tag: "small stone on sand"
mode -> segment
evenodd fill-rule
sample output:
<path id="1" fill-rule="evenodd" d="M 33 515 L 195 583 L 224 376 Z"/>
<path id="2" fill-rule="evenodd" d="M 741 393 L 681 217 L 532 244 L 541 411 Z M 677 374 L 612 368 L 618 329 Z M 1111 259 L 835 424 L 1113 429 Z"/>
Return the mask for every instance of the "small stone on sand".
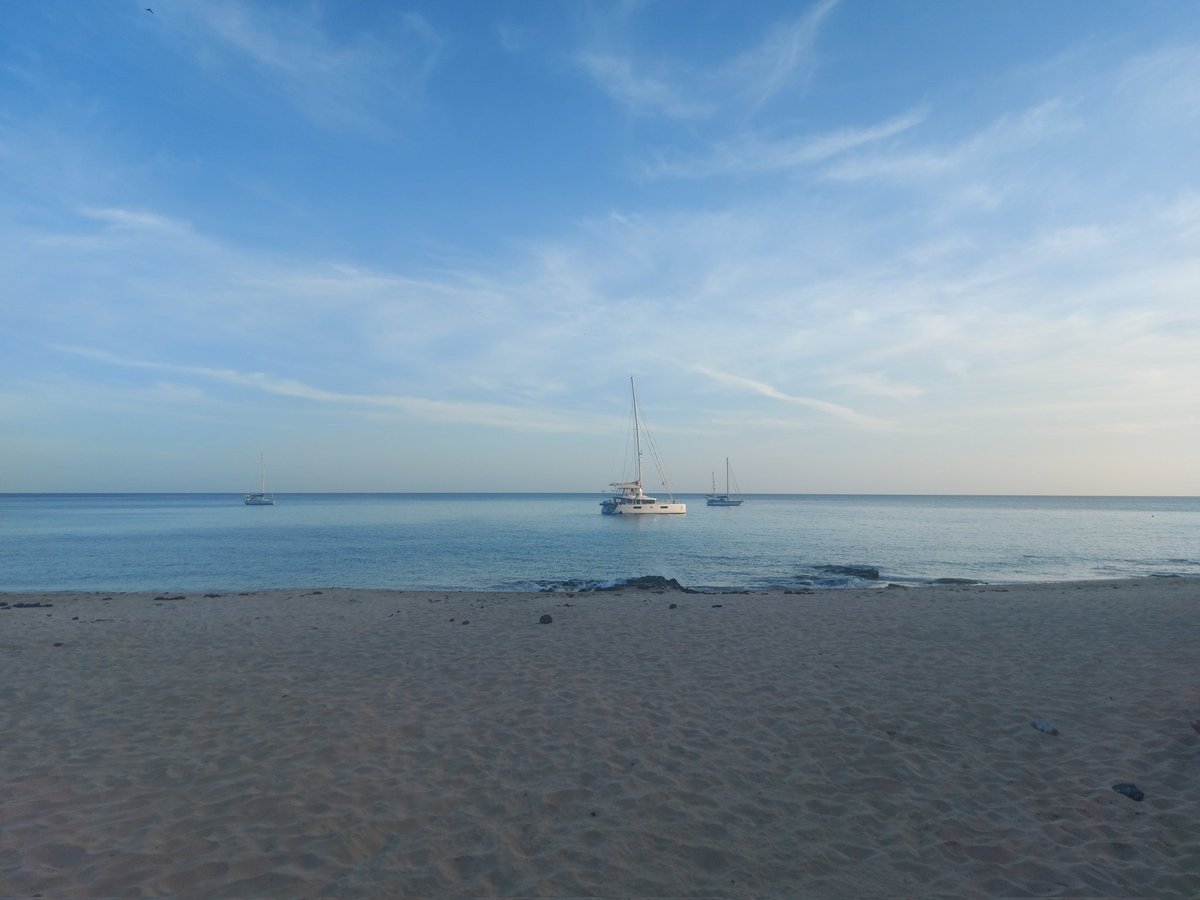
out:
<path id="1" fill-rule="evenodd" d="M 1132 783 L 1119 783 L 1113 785 L 1113 790 L 1139 802 L 1144 799 L 1144 793 Z"/>

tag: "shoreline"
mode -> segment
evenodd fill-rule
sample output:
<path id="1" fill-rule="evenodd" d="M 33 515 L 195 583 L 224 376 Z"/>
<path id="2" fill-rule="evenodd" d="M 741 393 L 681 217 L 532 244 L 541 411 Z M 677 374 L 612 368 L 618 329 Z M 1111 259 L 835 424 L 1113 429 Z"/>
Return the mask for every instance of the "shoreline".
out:
<path id="1" fill-rule="evenodd" d="M 0 589 L 0 604 L 12 598 L 41 597 L 79 598 L 104 596 L 110 598 L 125 597 L 191 599 L 238 596 L 285 595 L 337 592 L 352 592 L 364 594 L 439 594 L 495 596 L 605 596 L 626 593 L 674 592 L 702 596 L 752 596 L 873 594 L 882 591 L 906 591 L 923 592 L 966 588 L 996 591 L 1106 585 L 1137 585 L 1147 582 L 1185 581 L 1200 584 L 1200 576 L 1172 573 L 1086 579 L 1072 578 L 1058 580 L 988 581 L 951 577 L 919 581 L 903 581 L 882 577 L 863 586 L 840 586 L 801 584 L 791 587 L 761 588 L 693 588 L 662 576 L 652 575 L 616 580 L 609 586 L 556 587 L 533 590 L 439 587 L 361 587 L 334 585 L 239 588 L 205 587 L 160 587 L 139 590 L 82 588 L 56 588 Z"/>
<path id="2" fill-rule="evenodd" d="M 0 593 L 0 764 L 6 774 L 4 841 L 0 845 L 0 893 L 87 897 L 120 894 L 524 896 L 1002 895 L 1189 896 L 1200 868 L 1200 707 L 1194 692 L 1200 631 L 1200 580 L 1147 577 L 1098 581 L 702 594 L 663 589 L 545 593 L 312 589 L 235 592 L 30 592 Z M 1138 786 L 1141 802 L 1112 790 L 1123 782 Z"/>

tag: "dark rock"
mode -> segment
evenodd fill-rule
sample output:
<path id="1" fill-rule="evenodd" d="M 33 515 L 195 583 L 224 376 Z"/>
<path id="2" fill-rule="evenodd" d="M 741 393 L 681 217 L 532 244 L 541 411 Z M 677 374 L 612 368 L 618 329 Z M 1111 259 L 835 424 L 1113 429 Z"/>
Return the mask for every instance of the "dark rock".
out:
<path id="1" fill-rule="evenodd" d="M 712 608 L 722 608 L 723 604 L 712 604 Z"/>
<path id="2" fill-rule="evenodd" d="M 55 647 L 59 647 L 63 646 L 63 642 L 56 642 L 52 645 Z"/>
<path id="3" fill-rule="evenodd" d="M 552 616 L 548 614 L 543 614 L 539 620 L 539 624 L 552 624 L 553 620 Z"/>
<path id="4" fill-rule="evenodd" d="M 877 568 L 867 566 L 849 565 L 821 565 L 813 567 L 818 571 L 828 574 L 840 575 L 861 578 L 865 580 L 879 580 L 879 572 Z"/>
<path id="5" fill-rule="evenodd" d="M 1036 719 L 1031 722 L 1032 727 L 1039 731 L 1056 737 L 1059 733 L 1056 727 L 1048 721 L 1043 719 Z"/>
<path id="6" fill-rule="evenodd" d="M 19 602 L 12 604 L 11 608 L 15 609 L 30 608 L 52 608 L 54 604 L 48 603 L 34 602 L 30 603 L 22 602 Z"/>
<path id="7" fill-rule="evenodd" d="M 630 588 L 642 590 L 662 591 L 668 589 L 688 593 L 697 593 L 697 591 L 684 587 L 674 578 L 669 579 L 658 575 L 653 575 L 628 579 L 615 585 L 595 588 L 599 591 L 615 591 Z"/>
<path id="8" fill-rule="evenodd" d="M 948 578 L 939 578 L 932 581 L 933 584 L 944 585 L 977 585 L 985 583 L 977 580 L 962 578 L 957 578 L 952 577 Z"/>
<path id="9" fill-rule="evenodd" d="M 676 603 L 673 603 L 669 604 L 668 609 L 676 609 L 678 605 Z"/>
<path id="10" fill-rule="evenodd" d="M 1112 786 L 1113 790 L 1126 796 L 1135 801 L 1139 802 L 1144 799 L 1144 793 L 1132 783 L 1119 783 Z"/>
<path id="11" fill-rule="evenodd" d="M 461 624 L 464 625 L 469 625 L 471 621 L 467 620 L 463 620 Z"/>

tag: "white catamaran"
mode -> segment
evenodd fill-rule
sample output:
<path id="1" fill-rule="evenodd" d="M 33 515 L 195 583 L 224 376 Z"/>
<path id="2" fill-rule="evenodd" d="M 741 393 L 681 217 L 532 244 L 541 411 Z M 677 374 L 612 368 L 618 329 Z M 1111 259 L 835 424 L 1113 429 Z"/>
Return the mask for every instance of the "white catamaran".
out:
<path id="1" fill-rule="evenodd" d="M 611 493 L 600 504 L 602 513 L 610 515 L 681 514 L 686 514 L 686 504 L 675 501 L 670 491 L 662 465 L 648 430 L 645 430 L 646 438 L 663 484 L 667 491 L 669 500 L 664 502 L 645 494 L 643 489 L 642 468 L 641 434 L 645 427 L 638 404 L 633 376 L 630 379 L 633 410 L 633 425 L 637 477 L 634 481 L 610 483 Z"/>
<path id="2" fill-rule="evenodd" d="M 243 501 L 245 505 L 274 505 L 274 500 L 273 496 L 267 492 L 265 478 L 265 455 L 260 457 L 260 464 L 261 486 L 260 492 L 244 494 Z"/>
<path id="3" fill-rule="evenodd" d="M 732 507 L 739 506 L 743 503 L 743 499 L 730 493 L 730 483 L 731 477 L 729 460 L 727 456 L 726 461 L 726 489 L 724 494 L 718 494 L 716 489 L 715 472 L 713 476 L 713 489 L 711 494 L 706 497 L 706 502 L 708 506 L 726 507 Z M 736 482 L 734 478 L 734 486 L 737 487 Z"/>

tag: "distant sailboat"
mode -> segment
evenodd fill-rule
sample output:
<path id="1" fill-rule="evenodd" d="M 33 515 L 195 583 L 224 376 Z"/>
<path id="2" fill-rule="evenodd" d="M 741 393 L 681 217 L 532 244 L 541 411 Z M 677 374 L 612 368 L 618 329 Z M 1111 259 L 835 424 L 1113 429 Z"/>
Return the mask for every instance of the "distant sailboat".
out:
<path id="1" fill-rule="evenodd" d="M 731 473 L 729 460 L 727 456 L 726 461 L 726 488 L 724 494 L 718 494 L 716 489 L 715 472 L 713 476 L 713 492 L 705 498 L 708 506 L 714 506 L 727 507 L 740 506 L 744 500 L 731 494 L 730 489 Z M 736 479 L 734 479 L 734 485 L 736 488 Z"/>
<path id="2" fill-rule="evenodd" d="M 273 495 L 267 493 L 265 477 L 265 455 L 260 457 L 260 471 L 261 481 L 260 492 L 244 494 L 243 501 L 245 505 L 274 505 L 274 500 Z"/>
<path id="3" fill-rule="evenodd" d="M 665 474 L 647 430 L 646 436 L 662 481 L 670 499 L 666 503 L 644 493 L 642 475 L 641 431 L 646 427 L 640 413 L 633 376 L 630 380 L 633 409 L 633 425 L 636 461 L 636 480 L 628 482 L 615 482 L 610 484 L 611 495 L 599 503 L 603 514 L 610 515 L 680 514 L 686 514 L 686 504 L 675 501 L 666 482 Z"/>

